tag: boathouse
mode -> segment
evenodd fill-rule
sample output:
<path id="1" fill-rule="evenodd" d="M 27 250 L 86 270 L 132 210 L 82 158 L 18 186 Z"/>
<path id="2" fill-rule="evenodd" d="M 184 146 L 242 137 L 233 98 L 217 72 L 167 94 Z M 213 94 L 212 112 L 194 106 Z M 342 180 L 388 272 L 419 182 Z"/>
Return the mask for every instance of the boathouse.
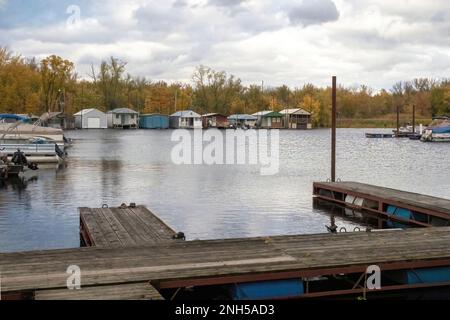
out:
<path id="1" fill-rule="evenodd" d="M 301 108 L 294 109 L 286 109 L 279 112 L 282 114 L 283 128 L 288 129 L 296 129 L 303 130 L 312 129 L 312 125 L 311 120 L 312 114 Z"/>
<path id="2" fill-rule="evenodd" d="M 139 113 L 133 110 L 126 108 L 120 108 L 107 112 L 107 120 L 108 128 L 136 129 L 138 128 L 139 122 Z"/>
<path id="3" fill-rule="evenodd" d="M 40 126 L 54 128 L 56 129 L 69 130 L 75 129 L 75 119 L 73 115 L 71 115 L 61 112 L 46 112 L 39 118 L 38 123 Z"/>
<path id="4" fill-rule="evenodd" d="M 217 113 L 210 113 L 202 116 L 203 128 L 215 128 L 224 129 L 229 127 L 229 124 L 227 116 Z"/>
<path id="5" fill-rule="evenodd" d="M 256 125 L 258 118 L 254 116 L 246 114 L 236 114 L 228 117 L 228 122 L 229 120 L 230 125 L 237 127 L 243 128 L 245 127 L 250 128 L 254 128 Z"/>
<path id="6" fill-rule="evenodd" d="M 174 129 L 201 129 L 202 127 L 202 119 L 201 115 L 191 110 L 187 110 L 185 111 L 179 111 L 175 113 L 170 116 L 170 127 Z"/>
<path id="7" fill-rule="evenodd" d="M 94 108 L 89 108 L 91 109 L 86 109 L 82 110 L 75 114 L 75 129 L 107 129 L 107 117 L 105 113 L 99 110 Z"/>
<path id="8" fill-rule="evenodd" d="M 169 127 L 169 116 L 160 114 L 145 114 L 140 116 L 139 125 L 140 129 L 168 129 Z"/>
<path id="9" fill-rule="evenodd" d="M 279 129 L 283 128 L 283 124 L 282 121 L 283 115 L 280 113 L 273 111 L 261 111 L 254 114 L 252 115 L 258 118 L 256 126 L 259 128 L 268 129 Z"/>

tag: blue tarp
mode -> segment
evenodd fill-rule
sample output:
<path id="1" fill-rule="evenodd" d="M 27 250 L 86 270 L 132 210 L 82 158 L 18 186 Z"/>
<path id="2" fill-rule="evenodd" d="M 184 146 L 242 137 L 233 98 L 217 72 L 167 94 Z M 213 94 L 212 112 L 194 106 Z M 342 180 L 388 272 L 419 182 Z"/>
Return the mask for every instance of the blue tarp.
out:
<path id="1" fill-rule="evenodd" d="M 24 117 L 12 114 L 0 114 L 0 119 L 9 119 L 18 121 L 27 122 L 30 120 L 28 117 Z"/>
<path id="2" fill-rule="evenodd" d="M 445 126 L 447 127 L 440 127 L 434 128 L 432 129 L 433 133 L 443 134 L 446 133 L 450 133 L 450 126 Z"/>
<path id="3" fill-rule="evenodd" d="M 269 281 L 263 282 L 245 283 L 237 284 L 232 287 L 232 298 L 235 300 L 250 300 L 273 299 L 278 299 L 297 298 L 303 295 L 305 291 L 303 281 L 296 279 L 291 280 Z"/>

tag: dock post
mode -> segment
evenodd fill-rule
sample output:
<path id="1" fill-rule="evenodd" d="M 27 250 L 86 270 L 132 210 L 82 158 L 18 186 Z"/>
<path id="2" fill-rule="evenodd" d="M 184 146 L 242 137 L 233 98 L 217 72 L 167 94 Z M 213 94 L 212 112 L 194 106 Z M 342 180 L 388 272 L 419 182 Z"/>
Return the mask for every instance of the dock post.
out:
<path id="1" fill-rule="evenodd" d="M 400 107 L 401 106 L 397 105 L 397 138 L 401 137 L 400 136 Z"/>
<path id="2" fill-rule="evenodd" d="M 413 127 L 413 133 L 415 136 L 416 130 L 416 106 L 417 105 L 413 104 L 413 125 L 412 123 Z"/>
<path id="3" fill-rule="evenodd" d="M 331 154 L 331 181 L 334 182 L 336 181 L 336 136 L 337 104 L 337 77 L 333 75 L 332 82 L 332 144 L 331 149 L 332 147 Z"/>

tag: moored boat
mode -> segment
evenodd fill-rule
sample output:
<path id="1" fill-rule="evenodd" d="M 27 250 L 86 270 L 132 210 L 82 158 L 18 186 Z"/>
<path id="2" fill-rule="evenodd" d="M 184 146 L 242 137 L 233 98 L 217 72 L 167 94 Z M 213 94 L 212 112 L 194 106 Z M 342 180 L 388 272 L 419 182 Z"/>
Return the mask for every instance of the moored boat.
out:
<path id="1" fill-rule="evenodd" d="M 14 154 L 18 151 L 22 152 L 30 162 L 41 164 L 52 164 L 50 163 L 60 164 L 64 162 L 65 157 L 65 153 L 55 144 L 16 144 L 18 145 L 10 144 L 0 144 L 0 150 L 5 154 L 9 161 L 13 161 Z"/>
<path id="2" fill-rule="evenodd" d="M 59 148 L 63 150 L 71 145 L 71 141 L 65 138 L 63 130 L 48 127 L 44 127 L 34 124 L 29 124 L 29 118 L 21 116 L 4 114 L 0 114 L 0 143 L 5 144 L 28 144 L 39 143 L 43 141 L 46 143 L 52 143 L 57 144 Z"/>
<path id="3" fill-rule="evenodd" d="M 439 119 L 433 122 L 431 126 L 427 128 L 421 139 L 421 141 L 426 142 L 450 142 L 450 120 L 447 118 L 443 119 Z"/>
<path id="4" fill-rule="evenodd" d="M 39 169 L 37 164 L 29 161 L 23 152 L 17 150 L 13 155 L 11 160 L 9 160 L 6 154 L 0 154 L 0 179 L 4 180 L 12 178 L 23 177 L 30 174 L 33 174 Z M 1 153 L 5 150 L 0 149 Z"/>

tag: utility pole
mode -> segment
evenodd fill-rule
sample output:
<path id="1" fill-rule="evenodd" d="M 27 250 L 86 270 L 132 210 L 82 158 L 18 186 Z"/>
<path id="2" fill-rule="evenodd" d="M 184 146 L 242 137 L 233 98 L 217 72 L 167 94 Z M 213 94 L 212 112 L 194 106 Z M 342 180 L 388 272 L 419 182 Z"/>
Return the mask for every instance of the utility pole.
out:
<path id="1" fill-rule="evenodd" d="M 337 114 L 337 77 L 333 75 L 332 82 L 332 135 L 331 158 L 331 180 L 332 182 L 336 182 L 336 136 Z"/>

